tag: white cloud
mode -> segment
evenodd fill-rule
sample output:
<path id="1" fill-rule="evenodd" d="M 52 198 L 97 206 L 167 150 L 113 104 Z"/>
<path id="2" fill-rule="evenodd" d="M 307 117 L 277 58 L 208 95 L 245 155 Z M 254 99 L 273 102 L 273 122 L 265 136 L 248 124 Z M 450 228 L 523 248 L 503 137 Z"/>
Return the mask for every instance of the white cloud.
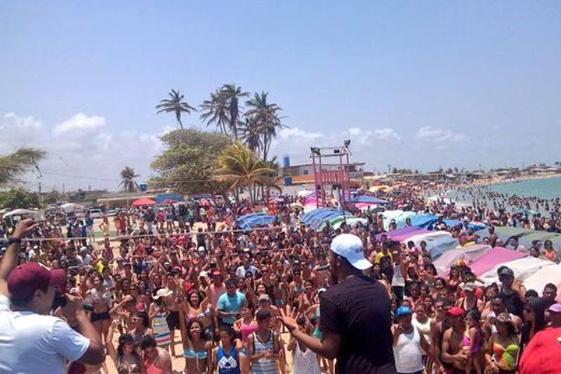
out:
<path id="1" fill-rule="evenodd" d="M 79 113 L 71 118 L 53 127 L 53 134 L 57 135 L 69 132 L 78 133 L 90 132 L 93 130 L 98 130 L 106 125 L 106 118 L 99 116 L 88 116 L 83 113 Z"/>
<path id="2" fill-rule="evenodd" d="M 284 128 L 279 131 L 278 136 L 281 139 L 297 138 L 302 139 L 315 139 L 322 138 L 323 134 L 316 132 L 308 132 L 301 129 L 297 127 L 291 128 Z"/>
<path id="3" fill-rule="evenodd" d="M 376 139 L 381 140 L 393 140 L 399 142 L 401 142 L 402 138 L 395 130 L 391 128 L 385 127 L 386 128 L 375 129 L 373 133 L 373 137 Z"/>
<path id="4" fill-rule="evenodd" d="M 362 133 L 362 129 L 361 129 L 357 127 L 351 127 L 353 128 L 349 128 L 348 131 L 349 135 L 354 136 L 358 136 Z"/>
<path id="5" fill-rule="evenodd" d="M 45 125 L 32 117 L 19 116 L 13 113 L 8 113 L 0 116 L 0 131 L 2 138 L 0 145 L 0 154 L 8 154 L 23 146 L 39 148 L 47 152 L 47 158 L 39 163 L 43 175 L 42 179 L 43 189 L 49 191 L 54 188 L 61 190 L 64 183 L 66 190 L 81 188 L 86 189 L 89 185 L 93 188 L 107 188 L 111 190 L 117 190 L 119 182 L 119 173 L 124 166 L 132 166 L 141 177 L 139 181 L 148 179 L 151 173 L 150 162 L 164 148 L 159 138 L 162 133 L 142 133 L 135 130 L 109 131 L 104 128 L 107 124 L 104 117 L 79 113 L 60 123 L 53 126 Z M 37 184 L 37 175 L 28 175 L 28 188 L 35 189 Z"/>
<path id="6" fill-rule="evenodd" d="M 455 143 L 462 142 L 467 140 L 467 136 L 463 134 L 459 133 L 455 133 L 450 130 L 444 129 L 428 126 L 419 129 L 416 136 L 420 139 L 429 141 L 435 143 L 453 142 Z"/>

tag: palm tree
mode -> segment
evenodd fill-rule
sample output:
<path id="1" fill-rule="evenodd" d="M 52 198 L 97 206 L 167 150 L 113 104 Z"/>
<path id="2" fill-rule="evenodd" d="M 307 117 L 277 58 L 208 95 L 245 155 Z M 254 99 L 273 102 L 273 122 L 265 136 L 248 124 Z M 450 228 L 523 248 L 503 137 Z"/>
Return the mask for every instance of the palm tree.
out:
<path id="1" fill-rule="evenodd" d="M 226 102 L 228 105 L 228 126 L 236 142 L 238 138 L 237 132 L 240 119 L 240 110 L 239 99 L 243 97 L 247 97 L 249 93 L 241 91 L 241 87 L 238 87 L 234 84 L 226 84 L 221 88 L 222 93 L 225 97 Z"/>
<path id="2" fill-rule="evenodd" d="M 228 133 L 229 119 L 229 107 L 226 96 L 220 88 L 211 94 L 210 100 L 205 100 L 200 106 L 204 112 L 199 117 L 206 122 L 207 126 L 214 124 L 218 128 L 221 133 L 226 134 Z"/>
<path id="3" fill-rule="evenodd" d="M 219 158 L 217 173 L 215 178 L 219 181 L 227 184 L 229 189 L 236 190 L 241 187 L 247 187 L 250 195 L 250 201 L 255 201 L 255 186 L 264 186 L 281 190 L 276 181 L 276 171 L 264 162 L 250 149 L 239 142 L 236 142 L 225 150 Z"/>
<path id="4" fill-rule="evenodd" d="M 268 93 L 264 92 L 259 93 L 255 93 L 253 98 L 245 103 L 249 109 L 245 114 L 246 117 L 252 118 L 262 138 L 261 142 L 263 155 L 263 160 L 267 160 L 272 140 L 276 137 L 276 130 L 285 127 L 281 122 L 278 112 L 282 110 L 277 104 L 267 102 Z"/>
<path id="5" fill-rule="evenodd" d="M 136 174 L 133 168 L 129 166 L 125 166 L 125 167 L 120 173 L 122 181 L 118 186 L 122 186 L 122 190 L 125 192 L 134 192 L 139 189 L 139 185 L 134 179 L 139 177 L 140 175 Z"/>
<path id="6" fill-rule="evenodd" d="M 260 128 L 258 123 L 253 119 L 256 117 L 245 117 L 241 123 L 239 129 L 241 133 L 240 138 L 244 143 L 247 146 L 254 152 L 259 152 L 262 148 L 262 140 Z"/>
<path id="7" fill-rule="evenodd" d="M 191 106 L 187 102 L 183 101 L 185 96 L 179 92 L 181 91 L 172 89 L 168 94 L 169 98 L 164 99 L 160 100 L 160 104 L 156 105 L 156 109 L 158 109 L 157 113 L 166 112 L 171 112 L 175 113 L 176 119 L 181 129 L 183 129 L 181 118 L 183 112 L 190 114 L 192 110 L 193 111 L 197 110 Z"/>

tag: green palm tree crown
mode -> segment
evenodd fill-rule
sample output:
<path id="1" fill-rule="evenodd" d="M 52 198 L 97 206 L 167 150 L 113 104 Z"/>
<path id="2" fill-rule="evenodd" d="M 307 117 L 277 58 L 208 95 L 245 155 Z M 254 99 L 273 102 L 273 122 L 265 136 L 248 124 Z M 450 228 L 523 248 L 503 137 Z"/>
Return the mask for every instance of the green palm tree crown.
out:
<path id="1" fill-rule="evenodd" d="M 125 166 L 125 168 L 120 172 L 122 182 L 118 185 L 122 187 L 123 192 L 134 192 L 140 189 L 139 188 L 138 183 L 134 179 L 140 177 L 140 175 L 136 174 L 133 168 L 129 166 Z"/>
<path id="2" fill-rule="evenodd" d="M 234 141 L 238 139 L 237 131 L 240 119 L 240 113 L 239 98 L 246 97 L 250 94 L 247 92 L 243 92 L 242 89 L 234 84 L 225 84 L 221 89 L 226 98 L 228 104 L 228 108 L 229 130 L 233 133 Z"/>
<path id="3" fill-rule="evenodd" d="M 164 99 L 160 100 L 160 104 L 156 105 L 157 113 L 166 112 L 171 112 L 175 113 L 176 119 L 181 129 L 183 129 L 181 118 L 182 113 L 190 114 L 192 111 L 196 111 L 196 109 L 188 104 L 184 99 L 184 95 L 179 92 L 181 91 L 172 89 L 168 94 L 169 98 Z"/>
<path id="4" fill-rule="evenodd" d="M 208 124 L 206 126 L 215 125 L 221 133 L 228 134 L 229 120 L 229 105 L 226 96 L 222 90 L 220 88 L 211 94 L 210 100 L 205 100 L 200 106 L 203 111 L 200 118 Z"/>
<path id="5" fill-rule="evenodd" d="M 267 103 L 268 93 L 264 92 L 259 93 L 255 93 L 252 99 L 249 100 L 245 103 L 248 108 L 245 116 L 251 119 L 255 128 L 253 131 L 259 133 L 261 138 L 260 147 L 263 153 L 263 159 L 267 160 L 272 140 L 277 136 L 277 130 L 285 127 L 282 123 L 278 113 L 283 109 L 274 103 Z"/>
<path id="6" fill-rule="evenodd" d="M 242 89 L 234 84 L 226 84 L 211 94 L 210 100 L 205 100 L 201 106 L 202 110 L 201 119 L 207 122 L 207 126 L 214 125 L 223 133 L 228 134 L 236 141 L 238 138 L 238 128 L 240 125 L 240 110 L 239 99 L 250 95 L 246 92 L 243 92 Z"/>
<path id="7" fill-rule="evenodd" d="M 244 143 L 247 146 L 254 152 L 258 152 L 263 148 L 261 133 L 259 125 L 256 121 L 254 117 L 245 117 L 244 120 L 240 124 L 240 138 Z"/>
<path id="8" fill-rule="evenodd" d="M 234 190 L 241 187 L 248 187 L 250 198 L 254 202 L 254 186 L 264 186 L 280 190 L 276 180 L 276 171 L 264 162 L 250 149 L 241 143 L 236 142 L 222 153 L 218 160 L 218 165 L 217 173 L 215 178 L 219 181 L 227 184 L 229 189 Z"/>

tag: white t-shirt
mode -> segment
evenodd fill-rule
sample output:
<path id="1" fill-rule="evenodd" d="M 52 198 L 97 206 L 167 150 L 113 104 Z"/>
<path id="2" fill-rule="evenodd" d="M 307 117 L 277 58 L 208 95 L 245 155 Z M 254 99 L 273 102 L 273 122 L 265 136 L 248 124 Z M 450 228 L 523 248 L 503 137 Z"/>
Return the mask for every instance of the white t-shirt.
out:
<path id="1" fill-rule="evenodd" d="M 15 312 L 10 310 L 10 303 L 6 296 L 0 294 L 0 374 L 8 373 L 27 374 L 43 373 L 66 374 L 66 360 L 75 361 L 82 357 L 88 348 L 90 343 L 89 339 L 72 330 L 69 325 L 58 317 L 41 315 L 31 312 Z"/>

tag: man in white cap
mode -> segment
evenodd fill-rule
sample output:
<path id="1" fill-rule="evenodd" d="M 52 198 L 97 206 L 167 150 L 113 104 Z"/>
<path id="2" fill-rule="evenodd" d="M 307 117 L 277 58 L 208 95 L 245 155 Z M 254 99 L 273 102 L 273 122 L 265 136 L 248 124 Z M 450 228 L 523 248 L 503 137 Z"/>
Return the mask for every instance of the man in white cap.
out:
<path id="1" fill-rule="evenodd" d="M 336 373 L 354 373 L 377 374 L 396 373 L 392 347 L 393 339 L 391 329 L 391 303 L 388 293 L 382 284 L 363 275 L 363 271 L 371 267 L 371 263 L 364 257 L 364 248 L 362 240 L 353 234 L 341 234 L 334 238 L 330 246 L 329 261 L 331 277 L 333 286 L 320 295 L 320 327 L 323 337 L 321 341 L 299 330 L 295 321 L 287 317 L 280 318 L 294 338 L 318 354 L 329 359 L 337 358 Z"/>

